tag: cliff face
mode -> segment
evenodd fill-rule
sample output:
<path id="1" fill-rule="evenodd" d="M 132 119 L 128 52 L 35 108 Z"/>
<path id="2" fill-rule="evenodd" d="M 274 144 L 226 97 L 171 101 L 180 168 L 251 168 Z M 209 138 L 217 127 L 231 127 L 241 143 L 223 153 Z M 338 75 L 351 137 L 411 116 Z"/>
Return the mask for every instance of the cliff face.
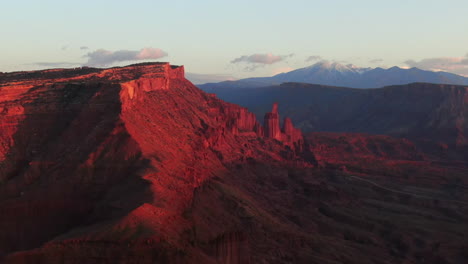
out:
<path id="1" fill-rule="evenodd" d="M 0 255 L 22 250 L 28 250 L 45 245 L 43 249 L 9 257 L 19 262 L 40 257 L 46 263 L 57 261 L 58 255 L 46 253 L 52 247 L 54 253 L 61 244 L 73 245 L 78 255 L 62 256 L 62 261 L 69 263 L 82 260 L 90 252 L 86 249 L 89 243 L 103 243 L 102 252 L 114 252 L 106 241 L 128 241 L 135 237 L 136 244 L 148 241 L 167 241 L 163 243 L 152 242 L 145 248 L 161 249 L 161 256 L 152 259 L 177 258 L 177 249 L 191 250 L 191 246 L 181 236 L 192 228 L 193 222 L 182 215 L 191 206 L 194 190 L 212 178 L 224 175 L 231 164 L 253 160 L 264 160 L 272 163 L 295 162 L 296 154 L 283 146 L 267 139 L 263 140 L 263 129 L 254 116 L 244 108 L 224 102 L 199 90 L 183 77 L 184 69 L 165 63 L 155 63 L 108 69 L 81 68 L 72 70 L 54 70 L 12 73 L 0 76 L 0 208 Z M 221 241 L 212 257 L 197 252 L 192 258 L 213 259 L 220 258 L 241 259 L 229 251 L 230 235 Z M 290 155 L 279 155 L 288 151 Z M 223 235 L 225 230 L 214 237 Z"/>

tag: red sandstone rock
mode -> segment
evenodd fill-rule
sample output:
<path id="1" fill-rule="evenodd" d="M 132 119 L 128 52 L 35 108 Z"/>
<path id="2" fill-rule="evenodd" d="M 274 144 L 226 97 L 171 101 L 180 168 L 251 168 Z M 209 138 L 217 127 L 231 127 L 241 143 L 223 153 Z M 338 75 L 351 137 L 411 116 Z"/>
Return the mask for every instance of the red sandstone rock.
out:
<path id="1" fill-rule="evenodd" d="M 274 102 L 276 103 L 273 103 L 272 109 L 271 113 L 276 114 L 280 113 L 278 111 L 278 103 Z"/>
<path id="2" fill-rule="evenodd" d="M 290 118 L 285 118 L 284 121 L 283 125 L 284 141 L 287 142 L 296 148 L 299 152 L 302 151 L 304 142 L 302 132 L 301 130 L 294 127 Z"/>
<path id="3" fill-rule="evenodd" d="M 274 103 L 271 112 L 265 114 L 264 121 L 265 126 L 264 133 L 265 137 L 269 138 L 273 138 L 279 140 L 283 142 L 287 145 L 292 147 L 300 152 L 304 143 L 302 133 L 300 130 L 294 127 L 290 118 L 285 118 L 283 125 L 283 130 L 280 129 L 280 119 L 278 111 L 278 103 Z"/>
<path id="4" fill-rule="evenodd" d="M 280 120 L 279 118 L 278 109 L 278 105 L 279 104 L 275 103 L 273 105 L 272 112 L 266 113 L 264 119 L 264 123 L 265 131 L 264 129 L 265 137 L 270 138 L 276 139 L 277 140 L 281 140 Z"/>
<path id="5" fill-rule="evenodd" d="M 283 133 L 284 133 L 288 136 L 292 136 L 294 132 L 294 128 L 292 122 L 290 118 L 286 117 L 284 120 L 283 127 Z"/>
<path id="6" fill-rule="evenodd" d="M 241 107 L 226 103 L 199 90 L 183 77 L 183 67 L 175 67 L 165 63 L 157 63 L 107 69 L 80 68 L 73 70 L 53 70 L 5 74 L 0 81 L 0 202 L 0 256 L 12 252 L 44 247 L 35 251 L 10 256 L 13 262 L 28 263 L 41 259 L 47 263 L 54 263 L 63 250 L 57 248 L 60 244 L 73 245 L 74 253 L 67 251 L 67 263 L 89 262 L 81 257 L 92 254 L 87 245 L 102 243 L 103 247 L 95 246 L 93 251 L 116 254 L 106 241 L 113 243 L 143 239 L 160 242 L 144 247 L 166 252 L 167 258 L 176 259 L 177 250 L 183 249 L 196 252 L 189 258 L 198 263 L 209 263 L 217 258 L 244 261 L 248 256 L 241 257 L 229 256 L 228 242 L 221 242 L 218 252 L 212 256 L 203 255 L 181 238 L 194 224 L 182 215 L 190 207 L 195 189 L 214 177 L 221 177 L 231 164 L 252 159 L 274 162 L 288 162 L 280 153 L 289 151 L 274 142 L 257 140 L 264 132 L 253 114 Z M 144 234 L 116 235 L 126 230 L 136 232 L 142 228 Z M 164 258 L 147 254 L 150 263 Z M 218 237 L 227 231 L 221 230 Z M 83 231 L 79 226 L 87 226 Z"/>

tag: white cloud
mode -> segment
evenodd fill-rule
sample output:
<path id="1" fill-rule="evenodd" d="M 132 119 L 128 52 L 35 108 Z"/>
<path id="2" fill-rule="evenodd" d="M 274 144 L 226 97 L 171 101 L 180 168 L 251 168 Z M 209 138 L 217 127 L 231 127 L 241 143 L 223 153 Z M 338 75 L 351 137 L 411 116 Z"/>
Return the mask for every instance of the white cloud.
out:
<path id="1" fill-rule="evenodd" d="M 138 51 L 126 50 L 110 51 L 102 49 L 87 53 L 84 57 L 89 58 L 85 65 L 92 66 L 106 66 L 117 62 L 130 61 L 143 60 L 154 59 L 158 59 L 169 55 L 164 51 L 160 49 L 148 47 L 149 48 L 144 48 Z"/>
<path id="2" fill-rule="evenodd" d="M 253 71 L 259 67 L 266 66 L 264 65 L 269 65 L 286 60 L 286 59 L 291 57 L 295 55 L 294 54 L 284 55 L 274 55 L 270 53 L 265 53 L 267 54 L 258 54 L 246 55 L 236 58 L 230 62 L 233 64 L 241 63 L 250 64 L 244 68 L 244 70 L 249 71 Z"/>

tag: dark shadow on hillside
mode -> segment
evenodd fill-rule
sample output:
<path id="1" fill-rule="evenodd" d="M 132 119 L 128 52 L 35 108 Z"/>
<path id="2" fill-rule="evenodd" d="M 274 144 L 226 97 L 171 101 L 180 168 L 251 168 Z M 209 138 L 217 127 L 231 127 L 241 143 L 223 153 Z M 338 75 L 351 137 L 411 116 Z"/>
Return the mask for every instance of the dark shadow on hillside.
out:
<path id="1" fill-rule="evenodd" d="M 460 263 L 467 260 L 464 250 L 464 239 L 468 233 L 465 223 L 468 219 L 468 208 L 423 197 L 414 197 L 394 192 L 385 191 L 368 183 L 350 178 L 351 174 L 336 169 L 292 167 L 250 159 L 244 162 L 228 165 L 229 172 L 207 181 L 195 190 L 192 205 L 185 215 L 195 223 L 190 237 L 193 245 L 221 263 L 261 263 L 265 261 L 272 263 L 399 263 L 407 261 L 418 263 L 422 261 L 429 263 Z M 437 190 L 428 188 L 427 193 Z"/>
<path id="2" fill-rule="evenodd" d="M 35 94 L 31 101 L 23 105 L 25 117 L 13 137 L 14 145 L 4 161 L 0 165 L 0 255 L 20 250 L 32 249 L 76 227 L 110 219 L 124 215 L 144 202 L 152 200 L 151 194 L 147 191 L 148 183 L 139 177 L 140 173 L 149 167 L 149 161 L 142 159 L 137 143 L 129 136 L 119 118 L 121 108 L 119 94 L 120 88 L 119 84 L 89 83 L 79 84 L 55 84 L 49 87 L 33 87 L 28 94 Z"/>

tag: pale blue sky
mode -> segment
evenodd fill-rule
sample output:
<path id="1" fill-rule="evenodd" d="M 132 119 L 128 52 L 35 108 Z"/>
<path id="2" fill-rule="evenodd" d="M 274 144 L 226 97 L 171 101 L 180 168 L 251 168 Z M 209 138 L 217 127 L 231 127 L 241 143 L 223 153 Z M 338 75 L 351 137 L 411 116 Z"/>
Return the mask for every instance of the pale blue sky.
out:
<path id="1" fill-rule="evenodd" d="M 111 57 L 117 51 L 125 50 L 131 52 L 122 56 L 146 57 L 137 52 L 144 48 L 160 49 L 168 55 L 157 60 L 186 65 L 186 71 L 194 73 L 231 75 L 235 77 L 264 76 L 292 68 L 298 68 L 313 64 L 315 60 L 305 61 L 311 56 L 319 56 L 323 59 L 352 63 L 362 67 L 391 66 L 417 66 L 435 69 L 440 68 L 468 75 L 468 63 L 464 63 L 468 50 L 468 0 L 395 0 L 391 1 L 369 0 L 341 0 L 313 1 L 241 0 L 233 1 L 207 0 L 189 1 L 171 0 L 159 1 L 139 0 L 129 1 L 105 0 L 83 1 L 46 0 L 38 1 L 16 0 L 0 2 L 0 31 L 0 71 L 13 71 L 78 65 L 95 62 L 98 58 L 88 54 L 104 48 Z M 247 57 L 256 54 L 262 55 L 272 53 L 266 57 L 274 60 L 257 60 Z M 120 61 L 110 65 L 125 65 L 135 61 Z M 243 56 L 247 56 L 236 63 L 230 62 Z"/>

